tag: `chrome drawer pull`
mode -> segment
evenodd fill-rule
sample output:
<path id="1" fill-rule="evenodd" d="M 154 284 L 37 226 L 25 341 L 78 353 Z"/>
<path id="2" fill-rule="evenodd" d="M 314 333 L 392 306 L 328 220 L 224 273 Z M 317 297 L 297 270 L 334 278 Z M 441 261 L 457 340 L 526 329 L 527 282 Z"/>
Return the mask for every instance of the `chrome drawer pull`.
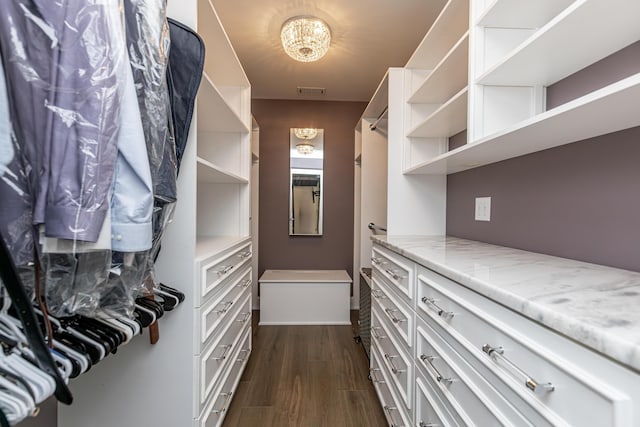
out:
<path id="1" fill-rule="evenodd" d="M 452 384 L 453 380 L 452 378 L 445 378 L 440 374 L 438 370 L 433 363 L 433 360 L 436 358 L 433 356 L 427 356 L 423 354 L 421 354 L 420 358 L 423 362 L 425 365 L 430 366 L 432 370 L 436 373 L 436 378 L 438 382 L 444 382 L 448 384 Z"/>
<path id="2" fill-rule="evenodd" d="M 380 259 L 381 258 L 372 257 L 371 260 L 372 264 L 373 264 L 377 266 L 387 264 Z"/>
<path id="3" fill-rule="evenodd" d="M 399 427 L 395 422 L 395 420 L 392 414 L 392 411 L 397 411 L 397 407 L 390 407 L 386 405 L 383 408 L 384 410 L 388 415 L 390 423 L 390 427 Z"/>
<path id="4" fill-rule="evenodd" d="M 374 289 L 372 289 L 371 292 L 372 296 L 377 299 L 385 299 L 386 297 L 381 291 Z"/>
<path id="5" fill-rule="evenodd" d="M 405 278 L 406 277 L 402 276 L 399 275 L 394 271 L 390 269 L 385 269 L 385 272 L 395 280 L 401 280 Z"/>
<path id="6" fill-rule="evenodd" d="M 229 273 L 234 267 L 233 265 L 229 265 L 222 268 L 222 270 L 217 271 L 218 276 L 219 275 L 223 275 Z"/>
<path id="7" fill-rule="evenodd" d="M 224 345 L 219 347 L 224 348 L 224 350 L 221 356 L 217 357 L 214 357 L 213 360 L 218 361 L 225 360 L 227 356 L 227 355 L 233 346 L 232 344 L 228 344 L 230 345 Z"/>
<path id="8" fill-rule="evenodd" d="M 454 313 L 452 312 L 446 311 L 444 310 L 436 304 L 435 299 L 432 298 L 422 297 L 422 302 L 436 311 L 439 316 L 444 317 L 450 318 L 454 317 Z"/>
<path id="9" fill-rule="evenodd" d="M 502 360 L 510 367 L 520 375 L 524 377 L 525 380 L 524 385 L 530 390 L 535 393 L 542 393 L 554 391 L 555 388 L 552 383 L 540 383 L 532 378 L 516 365 L 504 356 L 504 351 L 503 347 L 494 347 L 488 344 L 484 344 L 481 349 L 490 357 L 494 355 Z"/>
<path id="10" fill-rule="evenodd" d="M 253 254 L 252 253 L 251 251 L 246 251 L 239 254 L 239 257 L 244 259 L 249 257 Z"/>
<path id="11" fill-rule="evenodd" d="M 391 367 L 391 369 L 392 373 L 397 374 L 404 373 L 407 371 L 405 370 L 401 370 L 397 368 L 393 362 L 393 359 L 400 357 L 397 355 L 391 356 L 385 353 L 384 356 L 385 358 L 388 362 Z"/>
<path id="12" fill-rule="evenodd" d="M 244 313 L 239 313 L 245 317 L 241 319 L 236 319 L 236 322 L 244 323 L 245 322 L 251 317 L 251 312 L 246 312 Z"/>
<path id="13" fill-rule="evenodd" d="M 378 335 L 376 331 L 382 328 L 378 327 L 371 327 L 371 335 L 374 339 L 379 340 L 381 340 L 387 338 L 387 336 L 382 335 Z"/>
<path id="14" fill-rule="evenodd" d="M 406 321 L 406 319 L 400 319 L 395 316 L 393 313 L 399 310 L 394 310 L 387 308 L 385 311 L 392 321 L 392 322 L 396 323 L 400 323 Z"/>
<path id="15" fill-rule="evenodd" d="M 377 371 L 379 372 L 381 370 L 378 368 L 370 368 L 370 377 L 373 383 L 382 384 L 386 383 L 385 382 L 384 380 L 378 380 L 375 374 L 376 370 Z"/>
<path id="16" fill-rule="evenodd" d="M 230 308 L 233 304 L 233 301 L 230 301 L 221 303 L 223 306 L 224 307 L 220 310 L 215 310 L 214 312 L 217 314 L 225 314 Z"/>
<path id="17" fill-rule="evenodd" d="M 246 279 L 248 280 L 245 280 L 236 285 L 237 287 L 246 288 L 250 285 L 251 285 L 252 281 L 251 279 Z"/>
<path id="18" fill-rule="evenodd" d="M 250 349 L 243 349 L 239 351 L 239 356 L 243 353 L 244 353 L 250 354 Z M 246 361 L 249 357 L 244 358 L 240 357 L 238 357 L 237 361 L 242 363 Z"/>
<path id="19" fill-rule="evenodd" d="M 439 425 L 440 424 L 434 423 L 425 423 L 424 421 L 420 421 L 419 426 L 420 427 L 438 427 Z"/>
<path id="20" fill-rule="evenodd" d="M 225 398 L 223 402 L 223 405 L 221 409 L 213 409 L 210 413 L 216 414 L 220 414 L 226 411 L 227 410 L 227 406 L 233 394 L 233 392 L 229 392 L 227 393 L 220 393 L 219 397 L 220 396 Z"/>

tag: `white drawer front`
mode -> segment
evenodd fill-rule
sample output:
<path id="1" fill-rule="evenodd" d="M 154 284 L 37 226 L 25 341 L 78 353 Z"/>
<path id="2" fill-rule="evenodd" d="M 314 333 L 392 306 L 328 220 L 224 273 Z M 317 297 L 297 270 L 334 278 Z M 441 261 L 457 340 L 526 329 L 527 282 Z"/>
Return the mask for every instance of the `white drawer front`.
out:
<path id="1" fill-rule="evenodd" d="M 231 313 L 233 309 L 250 290 L 248 289 L 252 283 L 252 272 L 250 267 L 246 267 L 242 274 L 236 276 L 221 293 L 217 295 L 205 304 L 199 311 L 200 346 L 202 346 L 220 327 Z"/>
<path id="2" fill-rule="evenodd" d="M 202 354 L 200 360 L 200 370 L 199 374 L 200 390 L 200 404 L 204 403 L 224 371 L 226 366 L 231 362 L 231 358 L 240 344 L 240 336 L 245 330 L 250 329 L 251 315 L 251 296 L 248 294 L 241 304 L 233 311 L 228 324 L 225 329 L 220 332 L 220 336 L 215 339 Z"/>
<path id="3" fill-rule="evenodd" d="M 370 364 L 370 373 L 373 384 L 390 427 L 408 427 L 412 425 L 410 419 L 402 408 L 402 403 L 395 397 L 394 392 L 390 384 L 388 376 L 384 368 L 381 364 L 381 356 L 376 346 L 372 346 Z"/>
<path id="4" fill-rule="evenodd" d="M 433 384 L 418 370 L 416 370 L 416 392 L 415 415 L 415 425 L 421 427 L 441 427 L 450 426 L 452 427 L 465 426 L 457 421 L 451 413 L 441 398 L 441 394 Z"/>
<path id="5" fill-rule="evenodd" d="M 204 409 L 198 420 L 197 425 L 201 427 L 219 427 L 223 421 L 233 397 L 248 359 L 248 354 L 243 350 L 251 348 L 251 331 L 247 329 L 241 340 L 242 344 L 233 355 L 233 361 L 228 370 L 225 378 L 214 392 Z"/>
<path id="6" fill-rule="evenodd" d="M 388 290 L 384 290 L 383 286 L 377 278 L 373 277 L 371 291 L 372 301 L 372 305 L 378 305 L 381 312 L 395 334 L 397 334 L 409 349 L 413 349 L 414 331 L 414 322 L 415 316 L 414 311 L 409 308 L 406 304 L 395 296 L 395 294 Z"/>
<path id="7" fill-rule="evenodd" d="M 413 405 L 413 360 L 397 342 L 386 326 L 381 320 L 381 315 L 378 311 L 378 307 L 374 306 L 371 313 L 372 337 L 372 345 L 377 347 L 382 358 L 380 361 L 386 368 L 388 374 L 403 402 L 407 409 L 411 409 Z"/>
<path id="8" fill-rule="evenodd" d="M 225 255 L 210 261 L 202 266 L 201 277 L 202 282 L 199 295 L 200 299 L 196 302 L 198 306 L 214 293 L 225 280 L 246 265 L 250 265 L 251 253 L 251 244 L 250 242 Z"/>
<path id="9" fill-rule="evenodd" d="M 551 425 L 575 425 L 630 426 L 631 410 L 629 397 L 610 386 L 589 371 L 589 366 L 580 366 L 586 362 L 576 355 L 583 354 L 590 360 L 594 356 L 590 352 L 527 319 L 423 267 L 418 270 L 418 312 L 429 318 L 467 349 L 471 363 L 492 372 L 495 379 L 494 387 L 508 390 L 505 394 L 517 395 Z M 433 299 L 441 310 L 450 314 L 444 317 L 421 300 L 425 297 Z M 572 353 L 573 357 L 556 349 L 558 345 Z"/>
<path id="10" fill-rule="evenodd" d="M 455 417 L 459 418 L 462 424 L 473 424 L 481 426 L 498 426 L 509 425 L 542 427 L 547 424 L 539 423 L 532 423 L 500 395 L 471 367 L 464 358 L 448 345 L 447 339 L 436 332 L 428 323 L 418 318 L 417 335 L 417 353 L 416 362 L 448 403 L 453 408 Z"/>
<path id="11" fill-rule="evenodd" d="M 379 274 L 392 285 L 394 289 L 406 299 L 413 307 L 414 293 L 414 281 L 415 264 L 411 261 L 393 252 L 379 246 L 375 246 L 372 251 L 372 275 Z"/>

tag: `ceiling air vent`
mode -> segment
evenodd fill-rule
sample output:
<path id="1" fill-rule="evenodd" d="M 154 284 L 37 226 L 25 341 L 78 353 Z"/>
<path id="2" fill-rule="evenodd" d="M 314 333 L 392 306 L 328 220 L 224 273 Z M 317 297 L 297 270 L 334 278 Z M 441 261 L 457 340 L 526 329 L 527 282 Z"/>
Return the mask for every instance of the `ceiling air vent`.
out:
<path id="1" fill-rule="evenodd" d="M 297 87 L 297 92 L 299 96 L 324 96 L 326 92 L 326 88 L 314 87 Z"/>

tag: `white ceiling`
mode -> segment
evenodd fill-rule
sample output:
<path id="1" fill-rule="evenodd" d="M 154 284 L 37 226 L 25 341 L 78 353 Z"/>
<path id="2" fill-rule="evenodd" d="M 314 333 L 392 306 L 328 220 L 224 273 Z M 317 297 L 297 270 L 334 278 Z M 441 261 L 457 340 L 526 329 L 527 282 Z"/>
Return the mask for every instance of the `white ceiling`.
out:
<path id="1" fill-rule="evenodd" d="M 252 97 L 260 99 L 313 99 L 351 101 L 369 101 L 389 66 L 404 66 L 447 0 L 213 0 L 213 4 L 252 85 Z M 311 15 L 323 19 L 330 27 L 332 34 L 331 48 L 325 57 L 314 63 L 299 63 L 288 57 L 282 49 L 280 42 L 280 28 L 288 18 L 300 15 Z M 297 86 L 327 88 L 324 96 L 298 96 Z"/>

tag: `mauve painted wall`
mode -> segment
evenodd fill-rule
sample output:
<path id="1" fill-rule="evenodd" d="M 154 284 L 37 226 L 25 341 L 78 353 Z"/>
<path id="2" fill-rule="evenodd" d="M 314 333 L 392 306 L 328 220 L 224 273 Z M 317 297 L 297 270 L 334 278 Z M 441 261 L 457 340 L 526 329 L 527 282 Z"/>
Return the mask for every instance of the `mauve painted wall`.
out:
<path id="1" fill-rule="evenodd" d="M 640 271 L 640 126 L 459 173 L 447 176 L 447 234 L 470 239 L 606 265 Z M 547 88 L 547 107 L 552 108 L 635 73 L 640 72 L 640 41 L 629 46 Z M 491 196 L 491 222 L 474 221 L 475 197 Z"/>
<path id="2" fill-rule="evenodd" d="M 260 127 L 259 204 L 259 275 L 266 269 L 345 269 L 352 276 L 353 265 L 354 129 L 367 103 L 353 102 L 267 100 L 252 100 L 252 112 Z M 324 129 L 325 158 L 324 163 L 324 210 L 323 237 L 289 237 L 288 232 L 289 171 L 289 129 L 293 127 L 315 127 Z"/>
<path id="3" fill-rule="evenodd" d="M 454 236 L 606 265 L 640 271 L 640 126 L 631 129 L 571 144 L 455 174 L 449 175 L 447 181 L 447 234 Z M 491 196 L 491 222 L 479 222 L 474 220 L 475 197 Z"/>

